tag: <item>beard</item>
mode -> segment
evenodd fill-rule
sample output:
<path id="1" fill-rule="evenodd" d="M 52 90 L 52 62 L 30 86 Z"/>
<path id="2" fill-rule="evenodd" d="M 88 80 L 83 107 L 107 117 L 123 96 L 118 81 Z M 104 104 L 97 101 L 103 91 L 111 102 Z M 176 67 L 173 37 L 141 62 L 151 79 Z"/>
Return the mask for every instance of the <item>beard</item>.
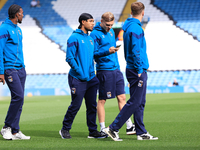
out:
<path id="1" fill-rule="evenodd" d="M 18 23 L 20 23 L 21 25 L 22 22 L 23 21 L 18 19 Z"/>
<path id="2" fill-rule="evenodd" d="M 94 29 L 85 28 L 86 31 L 89 32 L 87 31 L 92 31 Z"/>

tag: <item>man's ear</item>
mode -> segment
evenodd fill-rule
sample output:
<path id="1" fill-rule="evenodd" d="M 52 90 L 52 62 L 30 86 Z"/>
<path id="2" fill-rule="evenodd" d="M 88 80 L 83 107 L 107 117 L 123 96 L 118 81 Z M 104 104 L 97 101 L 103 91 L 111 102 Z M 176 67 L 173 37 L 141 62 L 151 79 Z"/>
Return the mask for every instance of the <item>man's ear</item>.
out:
<path id="1" fill-rule="evenodd" d="M 82 24 L 84 25 L 85 21 L 86 20 L 82 20 Z"/>

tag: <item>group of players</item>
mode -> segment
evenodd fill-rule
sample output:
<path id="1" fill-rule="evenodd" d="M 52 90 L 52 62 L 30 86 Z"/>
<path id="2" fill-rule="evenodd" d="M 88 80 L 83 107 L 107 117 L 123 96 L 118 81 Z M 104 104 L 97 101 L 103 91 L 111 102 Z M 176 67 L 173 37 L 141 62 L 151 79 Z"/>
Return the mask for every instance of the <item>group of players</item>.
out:
<path id="1" fill-rule="evenodd" d="M 89 132 L 88 138 L 105 138 L 109 136 L 115 141 L 123 141 L 119 137 L 118 132 L 125 122 L 127 126 L 126 134 L 136 134 L 138 140 L 156 140 L 159 138 L 151 136 L 146 130 L 143 121 L 143 115 L 146 98 L 147 70 L 149 66 L 146 50 L 146 43 L 143 30 L 141 26 L 141 22 L 144 15 L 145 6 L 140 2 L 135 2 L 131 4 L 131 10 L 132 18 L 128 18 L 123 25 L 124 53 L 127 64 L 126 69 L 126 76 L 130 86 L 130 99 L 126 102 L 126 98 L 124 88 L 124 79 L 119 66 L 117 51 L 119 50 L 119 46 L 116 47 L 115 34 L 112 28 L 115 20 L 114 15 L 110 12 L 104 13 L 101 18 L 101 22 L 98 22 L 94 27 L 94 19 L 92 15 L 87 13 L 81 14 L 79 18 L 79 27 L 72 33 L 67 42 L 66 60 L 71 68 L 68 75 L 68 81 L 71 91 L 71 103 L 64 117 L 62 129 L 58 132 L 64 140 L 71 138 L 70 131 L 74 119 L 81 106 L 83 98 L 85 99 L 86 108 L 87 124 Z M 30 137 L 23 134 L 19 129 L 19 121 L 24 100 L 24 86 L 26 75 L 23 58 L 22 45 L 22 37 L 21 30 L 16 24 L 22 22 L 23 12 L 22 8 L 18 5 L 10 5 L 10 7 L 8 11 L 9 17 L 0 27 L 0 82 L 6 82 L 11 92 L 11 103 L 5 120 L 5 124 L 2 129 L 1 133 L 4 139 L 30 139 Z M 115 98 L 117 97 L 120 112 L 112 123 L 106 129 L 105 122 L 105 111 L 104 106 L 107 99 Z M 101 130 L 97 132 L 96 115 L 97 113 Z M 97 90 L 99 91 L 99 96 L 98 103 L 96 102 Z M 95 75 L 94 64 L 95 59 L 97 72 Z M 134 125 L 130 118 L 134 114 Z"/>

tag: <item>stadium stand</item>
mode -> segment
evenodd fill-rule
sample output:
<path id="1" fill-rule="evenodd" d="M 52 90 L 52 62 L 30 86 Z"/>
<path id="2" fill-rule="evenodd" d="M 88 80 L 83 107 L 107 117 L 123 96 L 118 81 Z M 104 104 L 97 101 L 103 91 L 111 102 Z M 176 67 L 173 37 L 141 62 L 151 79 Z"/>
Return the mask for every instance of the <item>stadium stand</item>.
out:
<path id="1" fill-rule="evenodd" d="M 160 9 L 171 17 L 171 19 L 176 23 L 174 24 L 190 34 L 196 39 L 199 41 L 200 41 L 200 30 L 199 32 L 200 25 L 200 21 L 199 11 L 200 1 L 198 0 L 174 0 L 169 0 L 167 1 L 163 0 L 154 0 L 153 3 L 156 7 Z"/>
<path id="2" fill-rule="evenodd" d="M 64 32 L 63 29 L 58 26 L 53 26 L 53 22 L 55 22 L 55 18 L 51 16 L 55 16 L 59 19 L 58 15 L 52 8 L 51 1 L 45 0 L 41 1 L 43 7 L 37 8 L 30 8 L 30 4 L 31 0 L 24 1 L 22 0 L 9 0 L 4 6 L 1 10 L 0 17 L 0 21 L 4 21 L 7 16 L 7 10 L 9 6 L 15 3 L 20 5 L 23 8 L 25 16 L 21 25 L 18 25 L 22 28 L 23 36 L 23 44 L 24 56 L 26 68 L 28 74 L 45 73 L 68 73 L 69 67 L 65 61 L 65 55 L 64 51 L 61 51 L 61 45 L 57 43 L 58 39 L 62 38 L 62 43 L 64 40 L 66 45 L 67 35 L 71 34 L 72 30 L 65 35 L 66 38 L 63 38 L 61 34 Z M 69 29 L 70 27 L 66 25 L 66 21 L 60 17 L 63 23 L 59 22 L 60 26 L 62 23 Z M 49 31 L 50 27 L 52 27 L 52 31 Z M 53 36 L 57 37 L 57 39 L 53 38 Z M 53 35 L 50 33 L 55 33 Z M 37 25 L 40 24 L 40 26 Z"/>
<path id="3" fill-rule="evenodd" d="M 79 17 L 81 13 L 86 12 L 92 14 L 95 19 L 99 20 L 102 14 L 108 11 L 112 12 L 115 16 L 115 19 L 118 21 L 120 15 L 126 3 L 126 0 L 108 0 L 104 1 L 94 0 L 76 0 L 70 1 L 62 0 L 58 0 L 52 2 L 54 6 L 53 7 L 54 10 L 67 21 L 68 25 L 73 27 L 76 28 L 77 28 L 78 18 Z"/>
<path id="4" fill-rule="evenodd" d="M 144 3 L 146 8 L 145 15 L 149 16 L 150 20 L 145 30 L 146 37 L 147 43 L 147 50 L 149 58 L 150 66 L 149 70 L 150 69 L 151 71 L 156 70 L 187 70 L 200 69 L 200 67 L 197 62 L 200 51 L 199 52 L 200 47 L 200 43 L 196 40 L 194 40 L 192 36 L 187 33 L 179 28 L 175 26 L 173 20 L 170 19 L 168 15 L 156 7 L 152 4 L 152 1 L 148 0 L 139 0 Z M 176 4 L 176 0 L 170 3 L 172 3 Z M 188 8 L 188 5 L 184 6 Z M 177 9 L 178 11 L 178 6 Z"/>
<path id="5" fill-rule="evenodd" d="M 148 86 L 167 86 L 169 82 L 173 83 L 173 80 L 176 79 L 180 86 L 184 86 L 199 85 L 200 83 L 200 70 L 189 70 L 185 71 L 181 70 L 183 71 L 161 71 L 157 72 L 153 71 L 154 72 L 148 72 Z"/>
<path id="6" fill-rule="evenodd" d="M 34 74 L 32 75 L 28 75 L 27 78 L 28 82 L 26 84 L 26 88 L 56 88 L 54 87 L 61 88 L 66 88 L 66 84 L 68 83 L 67 80 L 67 75 L 65 74 L 42 74 L 36 75 L 38 74 Z M 52 82 L 52 81 L 56 81 L 57 82 Z M 36 81 L 38 82 L 35 82 Z"/>
<path id="7" fill-rule="evenodd" d="M 33 20 L 33 18 L 28 15 L 26 15 L 24 19 L 22 24 L 19 26 L 22 28 L 23 36 L 23 41 L 24 45 L 23 47 L 24 53 L 24 57 L 26 68 L 26 70 L 28 74 L 55 73 L 67 73 L 69 69 L 68 65 L 65 61 L 65 53 L 59 49 L 59 45 L 53 42 L 48 38 L 42 34 L 41 33 L 42 29 L 37 26 L 35 20 Z M 25 24 L 29 24 L 28 26 Z"/>
<path id="8" fill-rule="evenodd" d="M 78 27 L 78 18 L 81 13 L 86 12 L 91 13 L 98 22 L 102 14 L 107 11 L 111 11 L 115 16 L 116 20 L 119 19 L 127 2 L 126 0 L 108 0 L 104 1 L 94 0 L 75 0 L 71 1 L 61 0 L 40 0 L 41 7 L 37 8 L 30 8 L 30 4 L 31 0 L 8 0 L 0 11 L 0 22 L 5 20 L 7 16 L 7 9 L 13 3 L 21 5 L 24 11 L 25 17 L 21 26 L 23 34 L 24 54 L 27 74 L 26 87 L 26 94 L 37 89 L 41 92 L 32 92 L 33 95 L 40 95 L 51 94 L 56 95 L 69 94 L 69 89 L 67 80 L 67 74 L 69 70 L 69 66 L 65 61 L 66 42 L 73 30 Z M 200 83 L 200 68 L 199 64 L 200 48 L 200 42 L 199 42 L 193 38 L 200 35 L 193 27 L 199 28 L 198 19 L 191 16 L 190 19 L 185 20 L 186 14 L 180 12 L 183 8 L 194 9 L 187 4 L 191 1 L 182 0 L 185 2 L 178 0 L 169 1 L 161 0 L 137 0 L 144 3 L 146 8 L 145 14 L 150 20 L 145 28 L 145 32 L 147 43 L 147 50 L 149 58 L 150 66 L 148 74 L 148 87 L 167 87 L 169 82 L 171 82 L 176 78 L 180 86 L 198 86 Z M 122 41 L 116 41 L 122 45 L 118 52 L 119 58 L 120 66 L 125 78 L 125 68 L 126 64 L 124 58 L 123 49 L 123 45 Z M 50 92 L 42 93 L 40 89 L 51 89 Z M 199 1 L 192 0 L 192 3 L 197 5 Z M 0 86 L 3 90 L 7 90 L 7 86 Z M 128 81 L 124 81 L 127 88 L 128 86 Z M 187 12 L 197 11 L 196 6 L 195 9 Z M 195 31 L 196 35 L 191 33 L 191 32 Z"/>
<path id="9" fill-rule="evenodd" d="M 190 85 L 188 86 L 195 85 L 199 85 L 200 83 L 200 70 L 190 70 L 186 71 L 151 71 L 148 72 L 148 86 L 168 86 L 169 81 L 170 82 L 173 83 L 173 80 L 176 79 L 180 86 Z M 55 88 L 53 87 L 61 88 L 65 88 L 67 83 L 67 75 L 65 74 L 41 74 L 39 75 L 29 75 L 27 78 L 28 82 L 26 84 L 26 88 Z M 56 81 L 57 82 L 52 82 L 52 81 Z M 128 84 L 128 82 L 125 83 Z"/>
<path id="10" fill-rule="evenodd" d="M 54 42 L 60 46 L 63 51 L 66 51 L 66 40 L 71 34 L 73 30 L 72 28 L 67 25 L 67 21 L 60 16 L 59 14 L 54 11 L 53 6 L 50 0 L 42 0 L 40 1 L 42 5 L 43 6 L 39 7 L 30 8 L 30 4 L 31 0 L 25 0 L 27 1 L 21 0 L 9 0 L 2 9 L 1 11 L 4 12 L 4 16 L 2 13 L 0 18 L 1 20 L 7 17 L 7 8 L 14 3 L 19 5 L 22 6 L 22 7 L 24 11 L 24 15 L 29 15 L 36 20 L 37 25 L 41 27 L 42 29 L 42 31 L 40 31 Z"/>

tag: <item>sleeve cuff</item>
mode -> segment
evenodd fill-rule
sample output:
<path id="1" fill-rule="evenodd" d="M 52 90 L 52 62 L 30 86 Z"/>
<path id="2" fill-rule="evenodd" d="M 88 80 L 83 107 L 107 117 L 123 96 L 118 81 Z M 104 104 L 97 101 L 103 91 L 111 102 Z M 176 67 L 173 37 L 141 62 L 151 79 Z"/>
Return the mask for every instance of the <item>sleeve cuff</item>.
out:
<path id="1" fill-rule="evenodd" d="M 106 55 L 109 55 L 110 54 L 109 49 L 106 51 Z"/>
<path id="2" fill-rule="evenodd" d="M 138 74 L 141 74 L 143 71 L 143 69 L 139 69 L 138 72 Z"/>

